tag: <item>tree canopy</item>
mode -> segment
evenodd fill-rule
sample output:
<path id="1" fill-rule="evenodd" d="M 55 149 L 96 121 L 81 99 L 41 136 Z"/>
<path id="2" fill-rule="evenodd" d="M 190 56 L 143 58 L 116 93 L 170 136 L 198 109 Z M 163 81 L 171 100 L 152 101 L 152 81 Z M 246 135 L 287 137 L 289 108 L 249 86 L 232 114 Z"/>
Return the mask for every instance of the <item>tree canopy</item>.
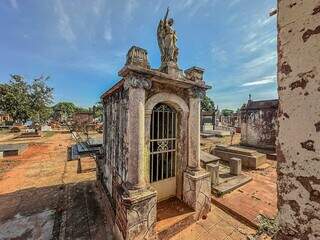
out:
<path id="1" fill-rule="evenodd" d="M 205 96 L 201 101 L 201 110 L 204 111 L 214 111 L 215 107 L 214 105 L 214 101 L 212 99 L 207 96 Z"/>
<path id="2" fill-rule="evenodd" d="M 39 123 L 44 122 L 50 117 L 51 113 L 50 107 L 48 105 L 52 103 L 53 95 L 53 88 L 48 87 L 46 83 L 49 77 L 45 76 L 41 76 L 33 80 L 29 85 L 22 75 L 11 75 L 11 78 L 9 82 L 4 84 L 0 84 L 0 109 L 4 111 L 10 115 L 15 122 L 20 122 L 24 123 L 28 120 L 32 120 Z"/>
<path id="3" fill-rule="evenodd" d="M 72 116 L 72 114 L 76 112 L 78 108 L 74 103 L 70 102 L 60 102 L 56 104 L 52 107 L 54 112 L 61 111 L 64 115 L 65 113 L 68 117 Z"/>
<path id="4" fill-rule="evenodd" d="M 229 116 L 233 114 L 235 112 L 233 110 L 227 109 L 223 109 L 221 112 L 223 116 Z"/>

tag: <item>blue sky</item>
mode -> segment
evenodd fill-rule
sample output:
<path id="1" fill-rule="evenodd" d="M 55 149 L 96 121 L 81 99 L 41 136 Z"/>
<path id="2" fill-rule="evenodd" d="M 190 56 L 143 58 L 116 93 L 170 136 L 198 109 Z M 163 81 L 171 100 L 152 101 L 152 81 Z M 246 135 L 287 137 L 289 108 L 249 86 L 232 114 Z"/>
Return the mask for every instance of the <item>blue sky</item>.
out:
<path id="1" fill-rule="evenodd" d="M 179 65 L 182 70 L 194 65 L 205 68 L 205 77 L 207 84 L 214 87 L 207 93 L 220 108 L 236 109 L 247 101 L 249 92 L 255 100 L 277 98 L 276 83 L 276 19 L 267 15 L 276 5 L 276 0 L 170 0 L 159 1 L 152 0 L 0 0 L 0 27 L 1 31 L 0 46 L 0 82 L 8 81 L 10 73 L 23 74 L 28 80 L 43 73 L 51 76 L 49 83 L 55 90 L 55 101 L 71 101 L 84 107 L 89 106 L 98 101 L 101 94 L 119 80 L 117 73 L 125 62 L 126 51 L 134 44 L 148 50 L 149 60 L 153 68 L 160 66 L 160 55 L 156 38 L 156 30 L 158 22 L 163 16 L 168 5 L 171 10 L 170 16 L 175 20 L 174 27 L 178 35 Z"/>

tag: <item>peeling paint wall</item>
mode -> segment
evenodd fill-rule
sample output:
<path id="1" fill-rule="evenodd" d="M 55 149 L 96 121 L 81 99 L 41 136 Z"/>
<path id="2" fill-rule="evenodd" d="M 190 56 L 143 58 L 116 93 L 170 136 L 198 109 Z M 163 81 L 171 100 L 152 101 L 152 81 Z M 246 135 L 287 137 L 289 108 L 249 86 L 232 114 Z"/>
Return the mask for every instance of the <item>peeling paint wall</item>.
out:
<path id="1" fill-rule="evenodd" d="M 118 89 L 120 90 L 114 92 L 111 96 L 109 96 L 103 100 L 104 106 L 104 135 L 105 157 L 104 162 L 100 168 L 103 172 L 102 180 L 108 190 L 110 195 L 114 198 L 115 187 L 126 181 L 127 175 L 128 163 L 127 134 L 128 112 L 128 93 L 122 88 Z"/>
<path id="2" fill-rule="evenodd" d="M 287 239 L 311 240 L 320 239 L 320 0 L 278 0 L 278 91 L 280 100 L 279 113 L 279 128 L 277 152 L 278 156 L 278 201 L 280 229 L 277 239 Z"/>

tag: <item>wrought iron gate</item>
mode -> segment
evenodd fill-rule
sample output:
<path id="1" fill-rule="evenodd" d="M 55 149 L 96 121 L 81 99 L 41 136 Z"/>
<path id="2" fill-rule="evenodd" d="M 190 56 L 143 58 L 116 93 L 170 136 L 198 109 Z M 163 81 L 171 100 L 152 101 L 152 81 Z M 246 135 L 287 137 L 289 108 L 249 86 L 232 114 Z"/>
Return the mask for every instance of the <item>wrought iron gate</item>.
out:
<path id="1" fill-rule="evenodd" d="M 175 177 L 176 159 L 176 133 L 177 125 L 176 112 L 172 108 L 165 104 L 159 104 L 154 107 L 151 118 L 150 141 L 150 183 L 156 182 L 170 178 Z"/>

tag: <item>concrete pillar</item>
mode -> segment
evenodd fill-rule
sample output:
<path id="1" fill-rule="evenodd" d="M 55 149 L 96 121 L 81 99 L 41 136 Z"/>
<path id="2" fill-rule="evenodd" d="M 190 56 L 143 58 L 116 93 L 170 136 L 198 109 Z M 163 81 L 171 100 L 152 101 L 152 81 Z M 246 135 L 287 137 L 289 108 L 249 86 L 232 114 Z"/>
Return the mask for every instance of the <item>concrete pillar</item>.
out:
<path id="1" fill-rule="evenodd" d="M 128 188 L 133 189 L 137 189 L 142 188 L 146 186 L 146 169 L 144 157 L 144 151 L 145 129 L 144 123 L 145 119 L 145 88 L 139 88 L 129 87 L 129 99 L 128 106 L 129 104 L 128 115 L 128 145 L 129 143 L 128 152 L 128 176 L 127 180 L 129 185 Z"/>
<path id="2" fill-rule="evenodd" d="M 230 166 L 230 174 L 235 175 L 237 176 L 241 174 L 242 168 L 241 160 L 242 159 L 238 158 L 232 157 L 234 158 L 230 158 L 229 162 Z"/>
<path id="3" fill-rule="evenodd" d="M 199 171 L 201 169 L 200 164 L 200 104 L 201 100 L 200 97 L 191 97 L 189 101 L 189 109 L 188 130 L 188 168 L 191 170 Z"/>
<path id="4" fill-rule="evenodd" d="M 211 163 L 206 165 L 206 170 L 210 173 L 211 177 L 211 186 L 215 186 L 219 184 L 219 163 L 215 164 L 213 163 Z"/>
<path id="5" fill-rule="evenodd" d="M 278 167 L 278 195 L 279 225 L 280 229 L 277 236 L 277 240 L 312 239 L 320 239 L 320 233 L 320 117 L 320 22 L 320 4 L 319 0 L 294 1 L 290 0 L 278 0 L 278 79 L 279 109 L 278 121 L 279 125 L 277 153 Z"/>

